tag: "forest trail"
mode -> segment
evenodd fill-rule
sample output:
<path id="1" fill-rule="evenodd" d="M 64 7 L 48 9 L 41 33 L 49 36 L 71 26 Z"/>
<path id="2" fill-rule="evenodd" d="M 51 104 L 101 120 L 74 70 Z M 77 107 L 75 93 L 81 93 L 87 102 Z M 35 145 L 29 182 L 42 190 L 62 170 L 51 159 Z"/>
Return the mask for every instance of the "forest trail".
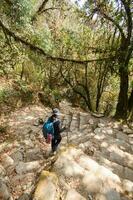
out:
<path id="1" fill-rule="evenodd" d="M 69 126 L 69 131 L 62 134 L 63 138 L 59 150 L 55 156 L 48 156 L 50 151 L 50 145 L 46 144 L 41 132 L 41 126 L 35 126 L 38 118 L 45 118 L 47 114 L 50 114 L 50 109 L 35 105 L 23 108 L 11 113 L 9 117 L 1 119 L 1 123 L 8 123 L 8 132 L 3 139 L 1 135 L 0 154 L 1 163 L 0 166 L 0 199 L 8 199 L 12 200 L 16 199 L 21 200 L 28 200 L 32 199 L 41 200 L 56 200 L 54 199 L 71 200 L 75 199 L 78 200 L 129 200 L 133 198 L 133 131 L 126 126 L 109 118 L 97 118 L 86 112 L 85 112 L 78 108 L 72 108 L 71 105 L 66 102 L 62 102 L 60 105 L 61 112 L 64 114 L 62 120 L 65 125 Z"/>

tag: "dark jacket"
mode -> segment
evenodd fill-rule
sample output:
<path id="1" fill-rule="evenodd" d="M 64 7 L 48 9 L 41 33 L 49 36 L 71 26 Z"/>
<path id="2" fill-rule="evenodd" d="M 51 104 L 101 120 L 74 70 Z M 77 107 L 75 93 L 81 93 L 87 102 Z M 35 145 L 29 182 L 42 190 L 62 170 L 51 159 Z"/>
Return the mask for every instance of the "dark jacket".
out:
<path id="1" fill-rule="evenodd" d="M 56 139 L 61 138 L 61 137 L 60 133 L 64 131 L 65 129 L 65 127 L 62 128 L 61 125 L 61 121 L 58 119 L 54 120 L 52 116 L 48 119 L 52 122 L 55 122 L 53 123 L 54 129 L 54 139 Z"/>

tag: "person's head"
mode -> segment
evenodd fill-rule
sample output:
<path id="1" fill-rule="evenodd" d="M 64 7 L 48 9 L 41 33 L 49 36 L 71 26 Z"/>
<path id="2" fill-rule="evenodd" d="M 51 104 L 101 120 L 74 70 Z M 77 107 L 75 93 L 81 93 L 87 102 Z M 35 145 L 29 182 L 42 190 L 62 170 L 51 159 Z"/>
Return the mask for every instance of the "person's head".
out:
<path id="1" fill-rule="evenodd" d="M 54 108 L 52 111 L 52 114 L 54 118 L 57 118 L 61 115 L 59 109 L 58 108 Z"/>

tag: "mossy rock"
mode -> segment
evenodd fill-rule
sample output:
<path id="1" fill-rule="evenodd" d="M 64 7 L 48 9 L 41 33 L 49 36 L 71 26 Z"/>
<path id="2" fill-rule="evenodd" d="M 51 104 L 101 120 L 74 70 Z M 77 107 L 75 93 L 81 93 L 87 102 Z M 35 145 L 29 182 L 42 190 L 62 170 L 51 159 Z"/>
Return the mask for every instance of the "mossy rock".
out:
<path id="1" fill-rule="evenodd" d="M 34 197 L 33 195 L 33 200 L 54 200 L 59 198 L 57 198 L 58 196 L 57 190 L 58 184 L 58 179 L 55 173 L 50 172 L 46 171 L 42 171 L 41 175 L 40 176 L 39 181 L 35 190 Z"/>

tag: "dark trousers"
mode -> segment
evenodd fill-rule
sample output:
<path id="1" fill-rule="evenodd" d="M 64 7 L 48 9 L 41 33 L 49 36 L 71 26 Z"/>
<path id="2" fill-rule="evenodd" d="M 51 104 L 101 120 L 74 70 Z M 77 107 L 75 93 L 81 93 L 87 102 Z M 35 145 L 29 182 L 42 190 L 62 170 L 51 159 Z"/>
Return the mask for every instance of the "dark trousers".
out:
<path id="1" fill-rule="evenodd" d="M 53 152 L 56 151 L 58 146 L 61 141 L 62 138 L 60 137 L 56 138 L 53 138 L 51 143 L 51 147 Z"/>

